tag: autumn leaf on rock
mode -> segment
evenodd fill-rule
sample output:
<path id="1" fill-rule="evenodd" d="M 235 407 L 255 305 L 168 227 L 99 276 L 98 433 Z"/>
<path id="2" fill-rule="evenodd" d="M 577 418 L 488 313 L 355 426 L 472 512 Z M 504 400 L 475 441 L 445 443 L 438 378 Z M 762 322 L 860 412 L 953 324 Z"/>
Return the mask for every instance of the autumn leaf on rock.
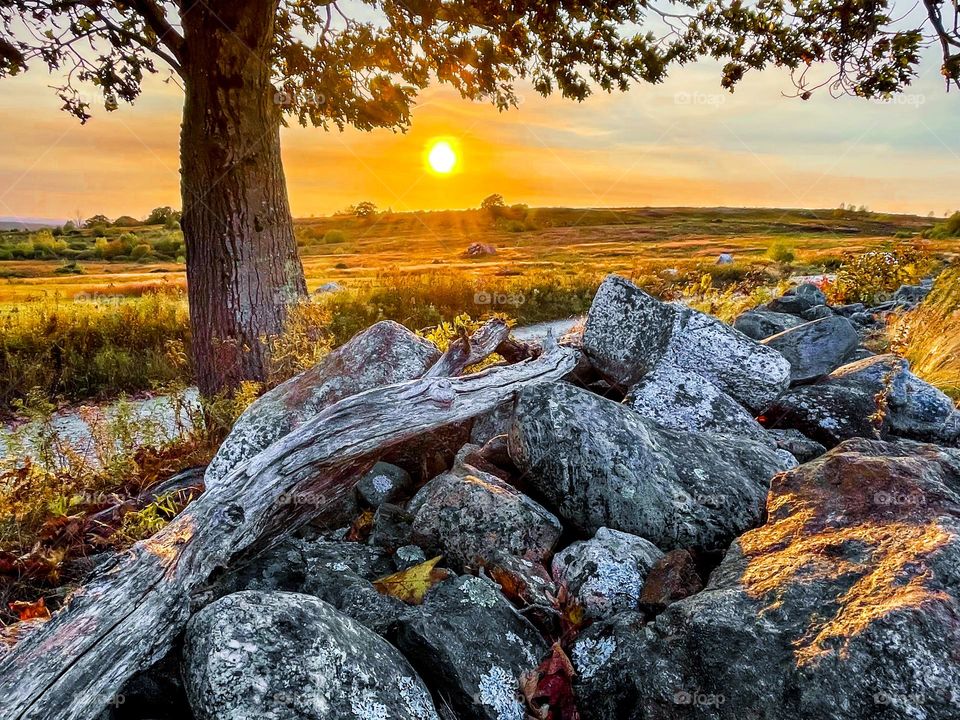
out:
<path id="1" fill-rule="evenodd" d="M 50 613 L 45 604 L 45 599 L 42 597 L 35 602 L 21 601 L 17 601 L 9 603 L 10 610 L 17 615 L 20 621 L 39 619 L 46 619 L 50 617 Z"/>
<path id="2" fill-rule="evenodd" d="M 427 592 L 438 583 L 447 578 L 450 574 L 447 570 L 435 567 L 441 559 L 441 555 L 432 559 L 375 581 L 373 585 L 380 593 L 392 596 L 409 604 L 418 605 L 422 603 Z"/>
<path id="3" fill-rule="evenodd" d="M 530 714 L 538 720 L 580 720 L 572 685 L 575 672 L 571 662 L 559 643 L 554 643 L 549 656 L 534 670 L 524 675 L 521 681 L 521 687 L 530 709 Z"/>

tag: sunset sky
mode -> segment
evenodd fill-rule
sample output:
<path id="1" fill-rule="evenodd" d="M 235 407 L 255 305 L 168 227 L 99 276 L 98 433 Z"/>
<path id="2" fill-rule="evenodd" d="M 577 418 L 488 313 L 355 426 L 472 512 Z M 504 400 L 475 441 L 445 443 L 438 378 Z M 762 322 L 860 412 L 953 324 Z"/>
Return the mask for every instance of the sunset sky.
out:
<path id="1" fill-rule="evenodd" d="M 823 91 L 808 102 L 782 97 L 792 87 L 786 74 L 774 70 L 750 76 L 733 95 L 720 91 L 718 67 L 708 62 L 674 70 L 668 82 L 657 86 L 636 85 L 628 94 L 597 94 L 581 104 L 557 98 L 544 99 L 521 87 L 521 107 L 503 114 L 488 105 L 463 101 L 447 88 L 432 88 L 422 95 L 407 135 L 386 131 L 341 133 L 295 127 L 283 131 L 283 145 L 291 203 L 296 216 L 328 214 L 364 199 L 395 210 L 475 207 L 488 193 L 499 192 L 510 202 L 559 206 L 723 205 L 734 206 L 833 207 L 844 201 L 876 210 L 942 214 L 956 209 L 960 138 L 957 128 L 960 93 L 945 93 L 933 55 L 910 93 L 889 104 L 846 98 L 835 100 Z M 0 120 L 4 150 L 0 155 L 0 216 L 60 219 L 94 214 L 142 216 L 159 204 L 179 207 L 178 136 L 182 97 L 179 89 L 157 77 L 148 80 L 140 101 L 110 114 L 99 108 L 85 127 L 61 111 L 45 69 L 36 66 L 22 76 L 1 81 Z M 447 177 L 428 172 L 424 164 L 424 148 L 438 135 L 455 139 L 460 153 L 456 171 Z"/>

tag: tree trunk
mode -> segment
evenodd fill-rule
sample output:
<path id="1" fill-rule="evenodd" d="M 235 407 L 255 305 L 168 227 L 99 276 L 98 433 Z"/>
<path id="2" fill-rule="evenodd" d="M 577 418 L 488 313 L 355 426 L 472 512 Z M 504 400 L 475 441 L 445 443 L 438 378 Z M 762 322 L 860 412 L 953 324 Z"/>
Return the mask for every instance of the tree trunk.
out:
<path id="1" fill-rule="evenodd" d="M 305 281 L 295 241 L 280 152 L 279 133 L 281 114 L 271 81 L 270 55 L 275 28 L 276 0 L 249 0 L 245 2 L 211 1 L 187 4 L 182 15 L 186 41 L 184 67 L 186 93 L 181 138 L 182 195 L 194 371 L 201 394 L 209 396 L 236 388 L 242 380 L 264 380 L 268 361 L 264 339 L 281 331 L 289 303 L 306 295 Z"/>

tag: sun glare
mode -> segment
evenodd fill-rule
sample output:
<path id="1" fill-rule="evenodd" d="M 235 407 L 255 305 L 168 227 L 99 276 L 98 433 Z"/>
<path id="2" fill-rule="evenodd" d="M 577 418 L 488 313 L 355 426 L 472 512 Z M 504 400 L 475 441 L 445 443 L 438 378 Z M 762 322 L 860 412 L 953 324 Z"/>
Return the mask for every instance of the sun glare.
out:
<path id="1" fill-rule="evenodd" d="M 448 174 L 453 171 L 457 163 L 458 158 L 456 152 L 450 142 L 446 140 L 436 140 L 430 144 L 427 156 L 427 162 L 431 170 L 439 174 Z"/>

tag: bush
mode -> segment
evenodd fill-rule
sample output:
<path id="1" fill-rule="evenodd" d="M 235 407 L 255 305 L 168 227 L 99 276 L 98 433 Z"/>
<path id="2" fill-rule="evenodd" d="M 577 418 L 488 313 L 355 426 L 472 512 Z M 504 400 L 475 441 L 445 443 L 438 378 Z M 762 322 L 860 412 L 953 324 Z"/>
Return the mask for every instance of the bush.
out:
<path id="1" fill-rule="evenodd" d="M 130 252 L 131 257 L 136 260 L 145 259 L 152 255 L 152 247 L 146 243 L 140 243 L 142 244 L 135 245 Z"/>
<path id="2" fill-rule="evenodd" d="M 923 237 L 927 237 L 933 239 L 946 239 L 954 237 L 960 237 L 960 211 L 953 213 L 945 222 L 936 225 L 931 229 L 923 233 Z"/>
<path id="3" fill-rule="evenodd" d="M 837 273 L 837 277 L 830 294 L 833 300 L 842 303 L 857 302 L 874 303 L 906 283 L 916 283 L 933 269 L 933 261 L 925 247 L 918 243 L 899 243 L 890 250 L 878 250 L 856 255 L 844 261 Z"/>
<path id="4" fill-rule="evenodd" d="M 770 245 L 767 251 L 767 257 L 775 262 L 788 264 L 795 260 L 795 254 L 793 248 L 785 243 L 778 241 Z"/>
<path id="5" fill-rule="evenodd" d="M 345 233 L 340 230 L 334 229 L 326 232 L 323 236 L 322 241 L 326 244 L 336 244 L 345 242 L 347 240 Z"/>

